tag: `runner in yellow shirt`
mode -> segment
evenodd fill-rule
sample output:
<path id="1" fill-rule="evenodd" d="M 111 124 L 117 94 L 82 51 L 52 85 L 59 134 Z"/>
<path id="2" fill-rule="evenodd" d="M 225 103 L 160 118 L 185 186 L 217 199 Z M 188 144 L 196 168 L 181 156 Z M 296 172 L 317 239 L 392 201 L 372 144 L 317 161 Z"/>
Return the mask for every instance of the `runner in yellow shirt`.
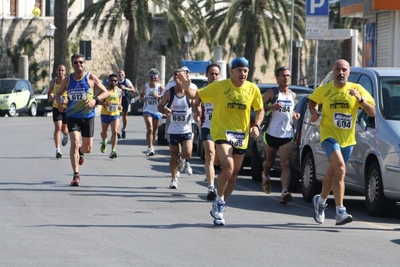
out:
<path id="1" fill-rule="evenodd" d="M 355 126 L 359 108 L 362 107 L 368 116 L 375 117 L 375 103 L 373 97 L 361 85 L 349 82 L 350 66 L 346 60 L 340 59 L 335 62 L 333 68 L 333 81 L 316 89 L 309 97 L 309 107 L 311 115 L 311 122 L 315 122 L 319 118 L 318 105 L 322 103 L 322 117 L 320 125 L 320 135 L 321 145 L 329 159 L 329 167 L 324 178 L 321 193 L 313 197 L 314 211 L 314 220 L 318 223 L 322 223 L 325 218 L 326 200 L 332 190 L 335 199 L 336 211 L 336 225 L 342 225 L 353 221 L 352 215 L 347 213 L 343 203 L 345 188 L 344 180 L 346 173 L 346 164 L 356 143 L 355 136 Z"/>
<path id="2" fill-rule="evenodd" d="M 185 91 L 187 96 L 192 99 L 199 99 L 205 103 L 214 103 L 213 113 L 210 130 L 212 138 L 216 145 L 216 151 L 221 163 L 222 170 L 218 177 L 217 184 L 217 196 L 212 206 L 210 213 L 214 220 L 214 225 L 225 225 L 224 215 L 225 203 L 233 191 L 235 185 L 248 143 L 249 134 L 256 138 L 260 132 L 260 128 L 264 115 L 263 102 L 260 90 L 254 83 L 247 81 L 249 69 L 249 63 L 247 59 L 243 58 L 235 58 L 231 64 L 231 78 L 225 80 L 213 82 L 204 88 L 199 90 L 190 89 L 190 78 L 183 75 L 177 76 L 177 82 L 181 84 Z M 252 107 L 256 112 L 255 126 L 250 128 L 250 115 Z"/>

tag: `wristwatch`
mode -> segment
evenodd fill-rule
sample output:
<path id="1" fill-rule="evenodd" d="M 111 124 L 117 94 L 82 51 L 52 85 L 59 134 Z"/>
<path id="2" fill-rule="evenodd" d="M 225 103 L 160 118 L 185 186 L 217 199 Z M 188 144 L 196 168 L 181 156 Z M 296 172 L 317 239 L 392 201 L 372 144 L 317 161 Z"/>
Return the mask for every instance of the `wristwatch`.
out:
<path id="1" fill-rule="evenodd" d="M 253 125 L 258 128 L 259 131 L 261 131 L 261 126 L 258 124 Z"/>
<path id="2" fill-rule="evenodd" d="M 365 100 L 362 96 L 360 100 L 358 103 L 360 103 L 360 104 L 364 102 L 364 100 Z"/>

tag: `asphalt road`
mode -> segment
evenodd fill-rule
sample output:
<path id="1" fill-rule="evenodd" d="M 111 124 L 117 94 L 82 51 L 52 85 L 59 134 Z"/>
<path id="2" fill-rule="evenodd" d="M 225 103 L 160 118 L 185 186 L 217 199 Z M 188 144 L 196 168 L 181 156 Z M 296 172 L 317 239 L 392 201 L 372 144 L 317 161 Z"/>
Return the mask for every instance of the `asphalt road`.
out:
<path id="1" fill-rule="evenodd" d="M 93 152 L 85 157 L 85 162 L 81 169 L 81 187 L 70 187 L 72 172 L 69 159 L 69 144 L 62 148 L 63 158 L 56 160 L 53 139 L 53 126 L 51 117 L 30 117 L 0 118 L 0 169 L 2 174 L 0 180 L 0 266 L 278 266 L 400 266 L 400 215 L 399 206 L 392 218 L 375 218 L 367 215 L 362 196 L 345 196 L 345 206 L 355 219 L 354 223 L 335 227 L 333 199 L 328 200 L 327 220 L 321 226 L 312 220 L 313 209 L 311 204 L 303 200 L 300 193 L 294 193 L 293 201 L 286 206 L 279 205 L 280 185 L 277 179 L 272 182 L 272 194 L 267 195 L 247 176 L 240 176 L 235 191 L 227 203 L 225 215 L 226 223 L 224 227 L 214 226 L 209 211 L 212 203 L 206 200 L 206 184 L 204 180 L 202 161 L 196 157 L 191 162 L 194 174 L 190 176 L 182 174 L 178 191 L 169 189 L 168 146 L 157 146 L 155 157 L 146 157 L 145 126 L 141 116 L 129 116 L 127 138 L 118 142 L 118 159 L 112 160 L 100 152 L 100 118 L 96 117 L 96 125 Z"/>

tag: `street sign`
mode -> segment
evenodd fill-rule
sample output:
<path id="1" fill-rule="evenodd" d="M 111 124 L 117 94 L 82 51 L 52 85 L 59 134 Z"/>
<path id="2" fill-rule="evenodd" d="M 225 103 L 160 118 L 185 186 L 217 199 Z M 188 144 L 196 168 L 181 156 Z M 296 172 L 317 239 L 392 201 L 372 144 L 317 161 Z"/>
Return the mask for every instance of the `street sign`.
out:
<path id="1" fill-rule="evenodd" d="M 329 29 L 329 17 L 325 16 L 307 16 L 306 19 L 306 28 L 305 37 L 306 39 L 317 40 L 323 39 L 323 31 Z"/>
<path id="2" fill-rule="evenodd" d="M 327 0 L 307 0 L 306 3 L 306 16 L 328 16 L 329 14 L 329 1 Z"/>

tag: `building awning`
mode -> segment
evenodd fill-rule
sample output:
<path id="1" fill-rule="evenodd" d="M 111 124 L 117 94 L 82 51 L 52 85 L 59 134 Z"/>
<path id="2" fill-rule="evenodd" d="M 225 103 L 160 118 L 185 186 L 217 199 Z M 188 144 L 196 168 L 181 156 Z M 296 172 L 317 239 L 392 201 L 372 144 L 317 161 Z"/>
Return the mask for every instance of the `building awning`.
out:
<path id="1" fill-rule="evenodd" d="M 400 10 L 400 0 L 389 0 L 391 1 L 385 0 L 341 0 L 340 3 L 341 8 L 340 9 L 340 17 L 352 17 L 356 16 L 358 17 L 362 17 L 365 11 L 387 11 Z"/>

